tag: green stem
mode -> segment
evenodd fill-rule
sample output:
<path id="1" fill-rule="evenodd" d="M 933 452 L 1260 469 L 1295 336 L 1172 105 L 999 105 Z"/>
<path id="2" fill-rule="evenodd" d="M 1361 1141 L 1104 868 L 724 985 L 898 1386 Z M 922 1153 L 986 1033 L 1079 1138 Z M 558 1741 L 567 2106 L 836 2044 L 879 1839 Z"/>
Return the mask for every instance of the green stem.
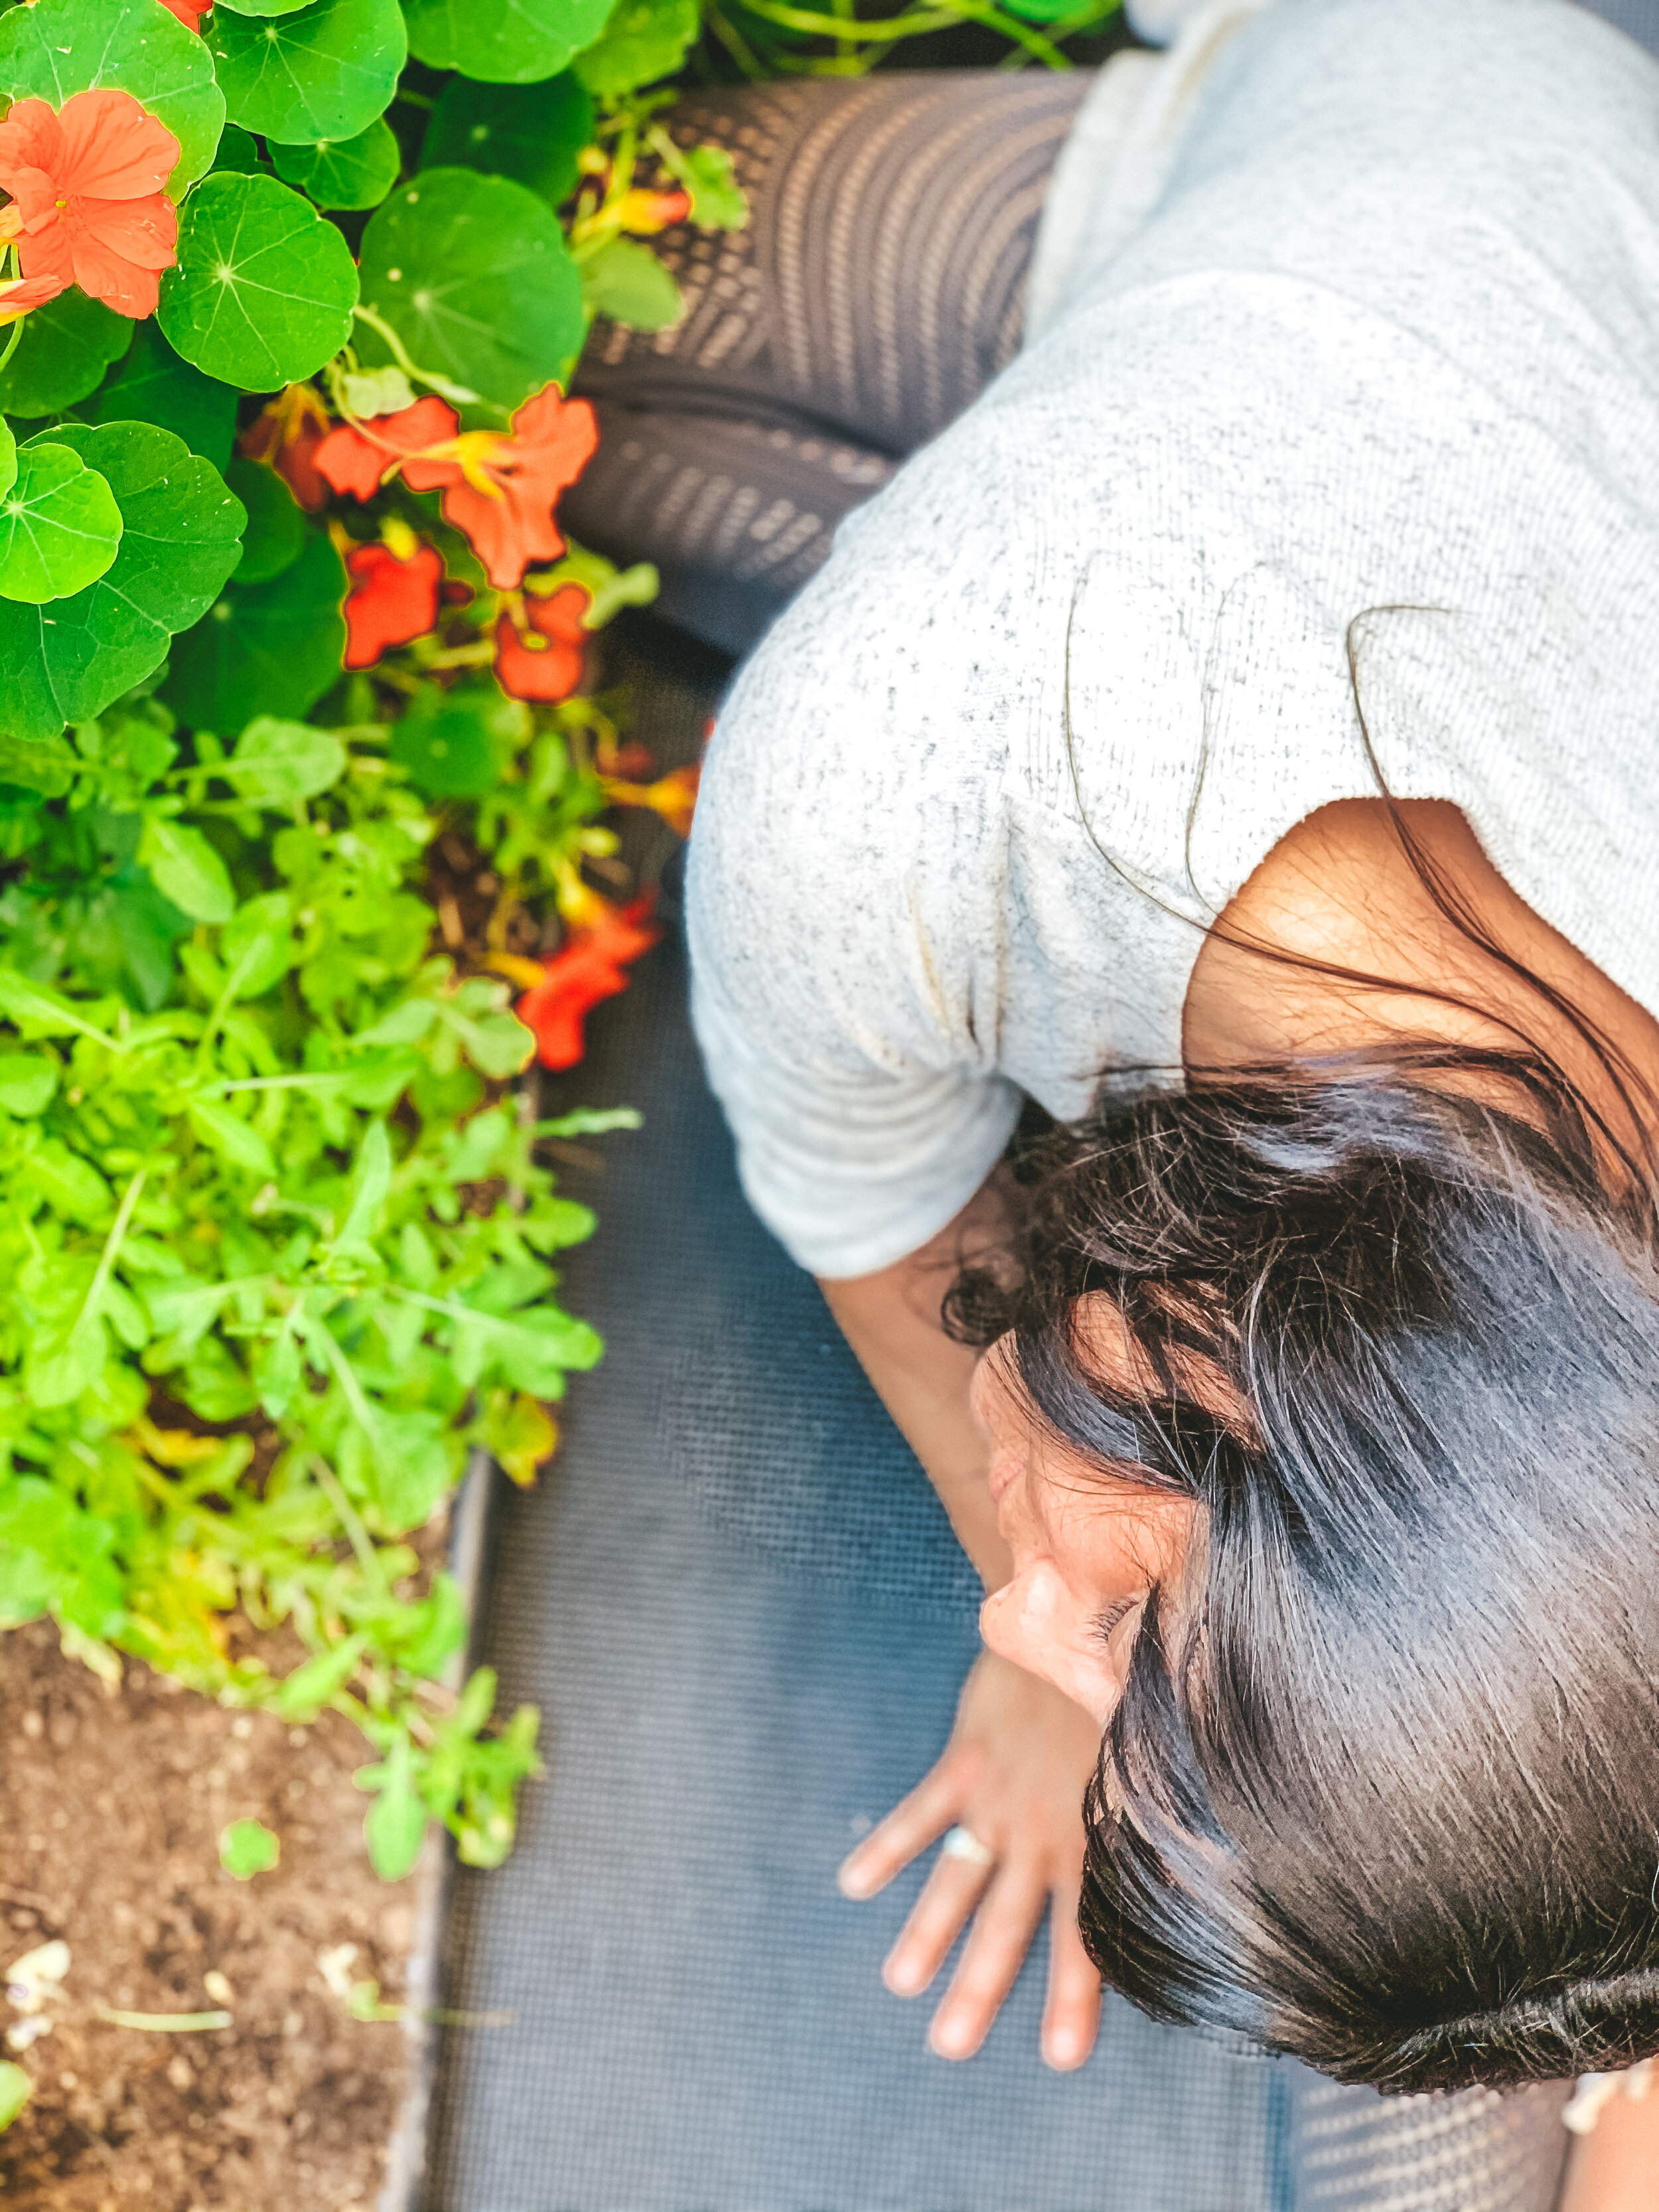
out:
<path id="1" fill-rule="evenodd" d="M 1070 58 L 1035 27 L 985 0 L 947 0 L 954 14 L 993 30 L 1018 45 L 1053 71 L 1069 71 L 1074 66 Z"/>
<path id="2" fill-rule="evenodd" d="M 157 2014 L 134 2012 L 97 2005 L 94 2008 L 97 2017 L 107 2024 L 134 2030 L 166 2033 L 209 2032 L 233 2026 L 233 2014 L 224 2010 L 185 2014 Z"/>
<path id="3" fill-rule="evenodd" d="M 704 22 L 727 52 L 742 74 L 750 82 L 763 82 L 769 74 L 750 47 L 721 11 L 708 0 L 704 0 Z"/>
<path id="4" fill-rule="evenodd" d="M 319 1455 L 312 1455 L 313 1472 L 340 1519 L 361 1567 L 376 1590 L 384 1593 L 386 1586 L 382 1566 L 366 1528 L 333 1473 Z"/>
<path id="5" fill-rule="evenodd" d="M 69 1334 L 72 1340 L 96 1313 L 108 1284 L 148 1175 L 148 1169 L 139 1169 L 129 1182 L 99 1261 L 91 1285 Z"/>
<path id="6" fill-rule="evenodd" d="M 877 22 L 850 24 L 835 15 L 785 3 L 787 0 L 742 0 L 746 12 L 781 27 L 831 39 L 845 38 L 886 43 L 949 27 L 969 11 L 967 7 L 956 5 L 915 11 Z"/>
<path id="7" fill-rule="evenodd" d="M 26 316 L 19 316 L 14 324 L 0 356 L 0 374 L 8 366 L 21 340 L 26 319 Z M 5 262 L 5 274 L 8 278 L 14 278 L 19 275 L 18 256 L 15 242 L 12 241 L 6 249 Z"/>

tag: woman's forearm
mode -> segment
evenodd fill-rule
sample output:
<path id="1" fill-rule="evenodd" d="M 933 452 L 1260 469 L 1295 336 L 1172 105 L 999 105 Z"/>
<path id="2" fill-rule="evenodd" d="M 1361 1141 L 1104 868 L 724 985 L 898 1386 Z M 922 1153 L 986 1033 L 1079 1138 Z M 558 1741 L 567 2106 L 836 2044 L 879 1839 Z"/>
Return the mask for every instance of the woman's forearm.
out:
<path id="1" fill-rule="evenodd" d="M 958 1538 L 990 1590 L 1007 1580 L 1012 1561 L 1000 1534 L 987 1481 L 988 1448 L 969 1413 L 968 1390 L 977 1354 L 946 1336 L 939 1318 L 941 1302 L 963 1261 L 1000 1237 L 1006 1219 L 1005 1186 L 999 1170 L 961 1212 L 923 1249 L 882 1271 L 858 1279 L 820 1281 L 827 1304 L 872 1383 L 935 1486 Z"/>
<path id="2" fill-rule="evenodd" d="M 1659 2078 L 1649 2075 L 1644 2096 L 1632 2097 L 1622 2084 L 1601 2108 L 1592 2130 L 1576 2140 L 1560 2212 L 1659 2212 Z"/>

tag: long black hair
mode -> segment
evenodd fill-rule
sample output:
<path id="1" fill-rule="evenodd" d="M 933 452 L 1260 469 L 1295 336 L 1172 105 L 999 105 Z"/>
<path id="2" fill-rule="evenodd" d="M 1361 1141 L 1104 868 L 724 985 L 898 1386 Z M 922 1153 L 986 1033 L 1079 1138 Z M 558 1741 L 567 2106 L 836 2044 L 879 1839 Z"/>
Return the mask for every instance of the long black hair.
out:
<path id="1" fill-rule="evenodd" d="M 1401 2091 L 1512 2082 L 1626 2064 L 1659 2051 L 1659 1225 L 1651 1094 L 1596 1026 L 1492 941 L 1419 849 L 1398 809 L 1395 825 L 1435 903 L 1590 1054 L 1600 1103 L 1518 1027 L 1499 1047 L 1404 1046 L 1115 1097 L 1045 1141 L 1012 1267 L 964 1272 L 946 1302 L 947 1324 L 970 1341 L 1001 1337 L 1034 1416 L 1089 1462 L 1199 1508 L 1181 1577 L 1150 1593 L 1090 1798 L 1082 1930 L 1104 1976 L 1156 2016 L 1234 2030 L 1340 2077 Z M 1090 1301 L 1103 1296 L 1120 1310 L 1139 1355 L 1132 1384 L 1091 1357 Z"/>

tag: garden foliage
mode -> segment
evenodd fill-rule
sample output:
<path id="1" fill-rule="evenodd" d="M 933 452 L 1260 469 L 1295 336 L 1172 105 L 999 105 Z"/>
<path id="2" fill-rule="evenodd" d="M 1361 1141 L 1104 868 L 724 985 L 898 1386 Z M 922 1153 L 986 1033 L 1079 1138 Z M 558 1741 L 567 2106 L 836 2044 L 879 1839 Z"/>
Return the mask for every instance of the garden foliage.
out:
<path id="1" fill-rule="evenodd" d="M 602 1347 L 557 1302 L 558 1255 L 593 1223 L 558 1190 L 538 1142 L 629 1123 L 623 1112 L 537 1125 L 518 1079 L 534 1054 L 567 1066 L 581 1054 L 581 1017 L 655 937 L 646 907 L 619 896 L 608 807 L 643 805 L 684 828 L 694 780 L 647 778 L 581 687 L 592 630 L 654 586 L 565 543 L 556 505 L 593 449 L 592 413 L 564 393 L 595 307 L 648 327 L 680 312 L 675 285 L 644 242 L 671 222 L 744 220 L 725 156 L 669 139 L 646 84 L 677 67 L 698 26 L 687 0 L 16 0 L 0 13 L 0 1626 L 51 1614 L 70 1647 L 112 1680 L 128 1653 L 217 1696 L 305 1723 L 333 1706 L 369 1737 L 368 1844 L 383 1873 L 407 1871 L 434 1815 L 478 1865 L 508 1849 L 517 1783 L 536 1765 L 534 1712 L 496 1727 L 487 1669 L 456 1693 L 440 1680 L 465 1641 L 458 1593 L 421 1538 L 477 1446 L 526 1481 L 555 1444 L 548 1405 Z M 436 845 L 473 855 L 494 912 L 463 931 L 432 868 Z"/>

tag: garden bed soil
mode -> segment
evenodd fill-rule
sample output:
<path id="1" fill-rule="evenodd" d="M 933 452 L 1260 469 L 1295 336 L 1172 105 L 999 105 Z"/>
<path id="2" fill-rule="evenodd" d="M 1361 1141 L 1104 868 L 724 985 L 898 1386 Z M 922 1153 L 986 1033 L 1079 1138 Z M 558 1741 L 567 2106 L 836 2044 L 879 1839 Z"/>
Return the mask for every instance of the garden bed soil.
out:
<path id="1" fill-rule="evenodd" d="M 356 2021 L 323 1979 L 319 1955 L 353 1944 L 352 1978 L 379 1980 L 385 2001 L 400 1996 L 420 1875 L 389 1886 L 373 1875 L 362 1839 L 362 1797 L 350 1777 L 372 1754 L 356 1729 L 331 1712 L 307 1729 L 223 1709 L 131 1662 L 117 1692 L 59 1649 L 56 1628 L 42 1621 L 0 1637 L 0 1965 L 57 1937 L 72 1954 L 51 2031 L 16 2057 L 35 2084 L 31 2103 L 0 2142 L 0 2197 L 18 2212 L 374 2212 L 406 2077 L 405 2034 L 395 2022 Z M 226 1823 L 258 1819 L 281 1838 L 277 1868 L 240 1883 L 220 1868 L 217 1839 Z M 164 2033 L 115 2027 L 98 2017 L 98 2008 L 168 2014 L 228 2009 L 234 2024 L 208 2032 Z"/>

